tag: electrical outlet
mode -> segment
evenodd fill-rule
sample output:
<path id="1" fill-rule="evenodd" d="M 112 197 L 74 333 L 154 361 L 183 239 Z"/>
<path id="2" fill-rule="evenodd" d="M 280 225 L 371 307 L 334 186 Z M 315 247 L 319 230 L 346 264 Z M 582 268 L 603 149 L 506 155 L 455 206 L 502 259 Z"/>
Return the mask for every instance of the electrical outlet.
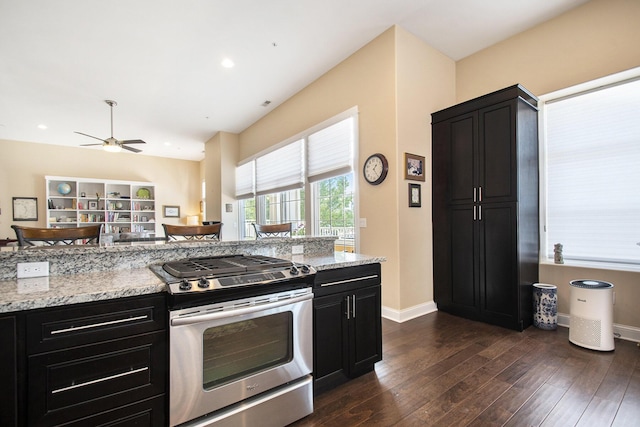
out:
<path id="1" fill-rule="evenodd" d="M 292 254 L 294 255 L 299 254 L 303 254 L 304 252 L 304 246 L 302 245 L 292 245 L 291 250 L 292 248 Z"/>
<path id="2" fill-rule="evenodd" d="M 23 278 L 38 277 L 49 276 L 49 262 L 33 262 L 29 263 L 17 263 L 17 278 Z"/>

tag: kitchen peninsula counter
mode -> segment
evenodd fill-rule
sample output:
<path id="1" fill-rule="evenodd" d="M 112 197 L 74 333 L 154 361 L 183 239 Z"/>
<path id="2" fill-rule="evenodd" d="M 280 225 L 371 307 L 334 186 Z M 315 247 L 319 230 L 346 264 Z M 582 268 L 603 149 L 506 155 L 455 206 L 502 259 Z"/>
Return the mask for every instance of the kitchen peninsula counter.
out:
<path id="1" fill-rule="evenodd" d="M 278 257 L 314 266 L 318 271 L 360 265 L 384 262 L 385 258 L 350 253 L 332 252 L 334 239 L 320 238 L 309 238 L 302 240 L 293 239 L 298 244 L 304 243 L 305 252 L 310 252 L 302 255 L 291 255 L 291 249 L 287 247 L 288 253 L 283 253 L 282 245 L 289 244 L 292 240 L 281 242 L 274 240 L 266 244 L 261 241 L 255 242 L 234 242 L 224 245 L 225 242 L 209 243 L 193 242 L 182 244 L 153 245 L 122 247 L 118 246 L 110 247 L 45 248 L 14 252 L 22 254 L 18 262 L 42 261 L 42 257 L 50 256 L 52 260 L 60 256 L 67 256 L 68 274 L 54 274 L 47 277 L 20 279 L 13 278 L 0 280 L 0 313 L 14 312 L 49 307 L 166 292 L 166 284 L 148 266 L 173 260 L 196 256 L 221 255 L 231 253 L 248 253 Z M 96 255 L 103 256 L 103 262 L 98 265 L 86 265 L 93 258 L 82 259 L 87 250 L 94 251 Z M 320 244 L 330 243 L 331 251 L 311 249 L 313 244 L 319 243 L 312 239 L 325 239 Z M 108 267 L 114 255 L 116 259 L 122 258 L 129 268 Z M 12 259 L 12 269 L 16 268 L 16 259 L 4 255 L 0 260 Z M 211 246 L 216 244 L 216 248 L 224 253 L 215 252 Z M 26 252 L 33 254 L 36 258 L 28 256 L 24 258 Z M 165 248 L 155 250 L 156 257 L 149 255 L 154 252 L 154 248 Z M 229 253 L 240 246 L 242 250 Z M 157 257 L 152 263 L 147 261 Z M 60 273 L 61 265 L 55 273 Z M 140 261 L 145 265 L 137 265 Z M 80 258 L 74 263 L 74 258 Z"/>

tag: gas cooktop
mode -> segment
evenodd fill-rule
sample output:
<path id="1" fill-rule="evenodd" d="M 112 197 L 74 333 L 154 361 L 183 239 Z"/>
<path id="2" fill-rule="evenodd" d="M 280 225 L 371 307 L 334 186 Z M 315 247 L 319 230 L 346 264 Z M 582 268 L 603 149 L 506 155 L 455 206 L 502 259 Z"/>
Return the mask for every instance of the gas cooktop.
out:
<path id="1" fill-rule="evenodd" d="M 228 275 L 241 274 L 249 272 L 262 272 L 274 269 L 289 268 L 293 265 L 291 261 L 275 258 L 257 255 L 230 255 L 222 256 L 193 258 L 165 263 L 162 268 L 172 276 L 178 278 L 211 277 L 218 277 L 222 275 Z"/>
<path id="2" fill-rule="evenodd" d="M 170 307 L 175 308 L 179 306 L 185 307 L 208 302 L 216 302 L 241 296 L 246 297 L 262 295 L 272 292 L 313 286 L 316 270 L 307 264 L 298 264 L 288 260 L 258 255 L 224 255 L 222 256 L 200 257 L 168 262 L 161 266 L 157 265 L 149 267 L 168 284 Z"/>

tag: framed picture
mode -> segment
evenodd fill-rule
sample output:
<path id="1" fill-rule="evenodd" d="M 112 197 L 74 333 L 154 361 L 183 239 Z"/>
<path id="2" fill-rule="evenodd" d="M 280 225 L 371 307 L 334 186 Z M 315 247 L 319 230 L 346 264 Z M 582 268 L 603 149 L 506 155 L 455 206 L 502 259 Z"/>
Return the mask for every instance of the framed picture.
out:
<path id="1" fill-rule="evenodd" d="M 97 210 L 98 208 L 98 202 L 96 201 L 88 201 L 88 209 L 91 210 Z"/>
<path id="2" fill-rule="evenodd" d="M 409 207 L 421 207 L 421 185 L 417 184 L 409 183 L 408 186 L 409 191 L 408 194 L 409 203 Z"/>
<path id="3" fill-rule="evenodd" d="M 33 197 L 12 197 L 13 205 L 13 221 L 37 221 L 38 217 L 37 198 Z"/>
<path id="4" fill-rule="evenodd" d="M 405 153 L 405 179 L 410 180 L 421 181 L 425 181 L 425 174 L 424 170 L 425 162 L 425 157 L 412 154 L 408 153 Z"/>
<path id="5" fill-rule="evenodd" d="M 163 216 L 166 217 L 172 217 L 179 218 L 180 216 L 180 207 L 178 206 L 173 206 L 163 205 Z"/>

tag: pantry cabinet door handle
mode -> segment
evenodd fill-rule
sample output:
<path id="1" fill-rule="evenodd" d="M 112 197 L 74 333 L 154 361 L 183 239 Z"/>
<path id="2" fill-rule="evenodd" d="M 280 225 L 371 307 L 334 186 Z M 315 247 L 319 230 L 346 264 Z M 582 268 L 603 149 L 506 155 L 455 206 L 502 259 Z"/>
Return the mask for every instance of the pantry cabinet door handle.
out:
<path id="1" fill-rule="evenodd" d="M 477 219 L 477 207 L 475 204 L 473 207 L 473 221 L 476 221 Z"/>
<path id="2" fill-rule="evenodd" d="M 482 187 L 478 187 L 479 197 L 479 202 L 482 202 Z"/>
<path id="3" fill-rule="evenodd" d="M 82 383 L 76 384 L 58 389 L 54 390 L 50 393 L 55 394 L 79 388 L 94 384 L 95 384 L 130 375 L 150 370 L 149 367 L 144 367 L 133 370 L 113 375 Z"/>
<path id="4" fill-rule="evenodd" d="M 60 334 L 95 328 L 117 324 L 125 323 L 148 319 L 150 317 L 147 315 L 141 315 L 141 316 L 119 319 L 111 321 L 104 322 L 79 326 L 75 326 L 63 329 L 53 330 L 49 333 L 52 335 Z"/>
<path id="5" fill-rule="evenodd" d="M 479 217 L 479 221 L 482 221 L 482 207 L 480 204 L 478 207 Z"/>
<path id="6" fill-rule="evenodd" d="M 473 201 L 475 204 L 476 200 L 476 187 L 474 187 L 473 190 Z"/>

